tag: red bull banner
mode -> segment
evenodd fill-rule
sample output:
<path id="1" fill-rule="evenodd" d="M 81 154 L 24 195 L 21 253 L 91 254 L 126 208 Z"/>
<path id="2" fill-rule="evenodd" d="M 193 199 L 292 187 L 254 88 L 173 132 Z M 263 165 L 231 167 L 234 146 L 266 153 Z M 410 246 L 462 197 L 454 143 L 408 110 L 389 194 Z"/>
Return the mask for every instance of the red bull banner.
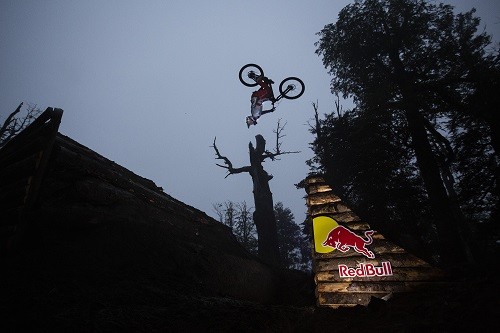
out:
<path id="1" fill-rule="evenodd" d="M 364 237 L 355 233 L 344 226 L 340 225 L 332 218 L 325 216 L 319 216 L 313 219 L 313 231 L 314 235 L 315 251 L 319 253 L 329 253 L 337 250 L 343 253 L 353 251 L 364 256 L 369 259 L 375 259 L 375 254 L 367 247 L 373 243 L 372 235 L 376 232 L 372 230 L 364 230 Z M 355 267 L 349 267 L 343 264 L 338 264 L 340 278 L 365 277 L 376 277 L 389 276 L 393 275 L 392 268 L 390 262 L 384 260 L 379 267 L 371 263 L 360 263 Z"/>

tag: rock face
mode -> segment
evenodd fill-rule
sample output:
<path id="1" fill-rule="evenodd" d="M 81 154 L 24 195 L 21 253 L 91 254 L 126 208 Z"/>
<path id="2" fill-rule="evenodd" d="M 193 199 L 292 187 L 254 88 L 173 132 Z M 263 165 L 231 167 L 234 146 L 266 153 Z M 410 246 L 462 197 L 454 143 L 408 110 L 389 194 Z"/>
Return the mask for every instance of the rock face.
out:
<path id="1" fill-rule="evenodd" d="M 5 198 L 0 207 L 5 213 L 1 223 L 0 234 L 2 243 L 1 310 L 11 314 L 11 318 L 20 317 L 23 307 L 42 307 L 52 316 L 65 311 L 97 311 L 109 302 L 150 302 L 152 298 L 161 298 L 161 302 L 174 303 L 187 297 L 215 297 L 264 304 L 285 302 L 284 296 L 292 299 L 294 293 L 284 275 L 261 262 L 242 247 L 228 228 L 204 213 L 168 195 L 152 181 L 139 176 L 58 132 L 58 126 L 62 110 L 55 113 L 52 109 L 41 115 L 42 120 L 34 123 L 0 151 L 0 174 L 9 176 L 0 177 L 0 195 Z"/>

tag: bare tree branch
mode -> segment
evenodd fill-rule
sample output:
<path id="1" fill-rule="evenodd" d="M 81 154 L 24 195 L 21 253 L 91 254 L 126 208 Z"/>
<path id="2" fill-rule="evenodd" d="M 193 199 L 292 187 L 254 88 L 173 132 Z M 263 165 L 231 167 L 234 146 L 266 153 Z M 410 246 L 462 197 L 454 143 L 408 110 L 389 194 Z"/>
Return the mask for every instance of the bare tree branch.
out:
<path id="1" fill-rule="evenodd" d="M 250 172 L 252 167 L 248 166 L 238 168 L 234 168 L 231 161 L 226 157 L 221 155 L 216 145 L 216 136 L 214 139 L 213 145 L 210 147 L 214 148 L 216 155 L 216 159 L 220 159 L 224 161 L 225 165 L 217 164 L 216 165 L 220 167 L 224 168 L 228 170 L 228 174 L 224 177 L 226 178 L 230 175 L 245 172 Z"/>
<path id="2" fill-rule="evenodd" d="M 14 111 L 8 116 L 3 125 L 0 129 L 0 138 L 2 142 L 0 142 L 0 146 L 4 143 L 8 141 L 13 135 L 12 132 L 9 130 L 12 125 L 12 122 L 16 120 L 14 118 L 16 114 L 20 112 L 23 102 L 21 102 L 15 111 Z M 9 131 L 12 133 L 7 134 L 5 134 Z"/>
<path id="3" fill-rule="evenodd" d="M 21 107 L 24 105 L 22 101 L 17 108 L 7 118 L 0 129 L 0 148 L 4 145 L 11 139 L 15 136 L 31 123 L 42 111 L 35 105 L 28 105 L 27 110 L 26 116 L 22 117 L 18 115 L 21 111 Z"/>
<path id="4" fill-rule="evenodd" d="M 314 118 L 315 122 L 314 125 L 310 125 L 312 124 L 308 121 L 309 128 L 316 133 L 319 133 L 321 127 L 318 110 L 318 101 L 314 102 L 312 102 L 312 105 L 315 113 Z"/>
<path id="5" fill-rule="evenodd" d="M 343 114 L 343 107 L 344 106 L 340 105 L 340 98 L 338 94 L 336 94 L 337 99 L 335 101 L 335 106 L 338 118 L 341 118 Z M 316 108 L 315 109 L 316 111 Z"/>
<path id="6" fill-rule="evenodd" d="M 300 151 L 281 151 L 281 147 L 282 143 L 280 140 L 281 139 L 287 135 L 282 134 L 283 131 L 287 123 L 285 123 L 282 127 L 280 123 L 281 119 L 279 119 L 277 123 L 277 128 L 272 132 L 276 134 L 276 145 L 274 151 L 274 153 L 266 150 L 261 159 L 263 161 L 267 158 L 269 158 L 274 161 L 275 160 L 280 160 L 275 157 L 281 155 L 296 153 L 300 153 Z"/>

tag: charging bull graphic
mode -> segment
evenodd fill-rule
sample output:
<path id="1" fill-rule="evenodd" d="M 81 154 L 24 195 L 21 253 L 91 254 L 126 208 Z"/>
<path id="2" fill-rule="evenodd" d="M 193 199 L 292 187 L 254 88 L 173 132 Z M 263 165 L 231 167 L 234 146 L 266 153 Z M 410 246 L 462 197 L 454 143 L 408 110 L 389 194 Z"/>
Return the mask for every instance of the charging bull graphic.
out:
<path id="1" fill-rule="evenodd" d="M 342 252 L 347 252 L 350 248 L 354 249 L 358 253 L 362 254 L 371 259 L 375 258 L 374 253 L 368 250 L 365 246 L 372 244 L 373 240 L 372 236 L 375 232 L 372 230 L 365 231 L 366 240 L 356 234 L 350 230 L 340 225 L 338 225 L 330 231 L 326 239 L 322 245 L 331 247 L 336 249 Z"/>

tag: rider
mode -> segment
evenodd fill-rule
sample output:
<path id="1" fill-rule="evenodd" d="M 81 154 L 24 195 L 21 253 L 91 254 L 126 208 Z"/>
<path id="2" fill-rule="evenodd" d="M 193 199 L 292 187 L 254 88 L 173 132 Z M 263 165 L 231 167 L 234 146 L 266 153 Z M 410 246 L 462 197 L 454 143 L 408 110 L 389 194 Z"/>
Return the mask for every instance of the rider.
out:
<path id="1" fill-rule="evenodd" d="M 257 124 L 257 119 L 262 115 L 266 113 L 272 112 L 275 110 L 274 103 L 275 98 L 271 84 L 275 83 L 264 75 L 257 77 L 256 81 L 260 86 L 259 90 L 253 92 L 251 96 L 251 115 L 246 117 L 246 122 L 248 129 L 252 124 L 255 125 Z M 262 110 L 263 108 L 262 103 L 269 100 L 273 103 L 273 107 L 268 110 Z"/>

